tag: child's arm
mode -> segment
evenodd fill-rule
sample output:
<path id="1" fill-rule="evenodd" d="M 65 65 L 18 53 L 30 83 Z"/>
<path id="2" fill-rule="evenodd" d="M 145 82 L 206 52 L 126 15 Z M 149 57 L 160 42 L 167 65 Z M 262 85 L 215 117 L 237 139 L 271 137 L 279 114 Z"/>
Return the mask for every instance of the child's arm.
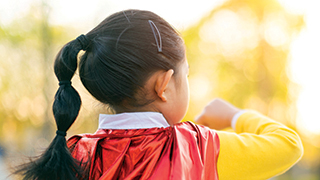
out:
<path id="1" fill-rule="evenodd" d="M 248 111 L 239 116 L 235 126 L 236 133 L 217 131 L 220 141 L 220 152 L 217 165 L 219 177 L 221 179 L 243 179 L 247 180 L 254 179 L 267 179 L 284 172 L 297 162 L 301 157 L 303 153 L 303 150 L 300 138 L 294 131 L 281 124 L 270 119 L 254 111 Z M 221 124 L 227 124 L 230 126 L 232 117 L 221 119 L 223 121 L 227 121 L 219 124 L 218 119 L 211 119 L 222 128 Z M 218 100 L 222 102 L 212 103 L 222 107 L 224 102 L 229 106 L 231 105 L 221 100 Z M 232 112 L 221 108 L 219 113 L 223 112 L 233 114 Z M 200 117 L 200 122 L 204 120 Z M 228 109 L 227 105 L 225 108 Z"/>

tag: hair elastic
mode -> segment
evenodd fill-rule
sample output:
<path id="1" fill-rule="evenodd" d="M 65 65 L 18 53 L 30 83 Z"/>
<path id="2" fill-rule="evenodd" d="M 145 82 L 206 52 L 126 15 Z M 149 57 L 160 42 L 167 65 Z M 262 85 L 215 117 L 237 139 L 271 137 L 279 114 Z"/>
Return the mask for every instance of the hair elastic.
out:
<path id="1" fill-rule="evenodd" d="M 162 52 L 162 42 L 160 33 L 157 27 L 152 20 L 148 20 L 148 21 L 150 25 L 155 38 L 156 43 L 158 50 L 158 52 Z M 159 37 L 159 42 L 156 34 L 157 33 Z"/>
<path id="2" fill-rule="evenodd" d="M 89 45 L 89 41 L 85 35 L 82 34 L 75 39 L 78 40 L 81 45 L 81 49 L 85 51 L 86 51 Z"/>
<path id="3" fill-rule="evenodd" d="M 63 85 L 67 86 L 71 86 L 71 81 L 59 81 L 59 86 L 63 86 Z"/>
<path id="4" fill-rule="evenodd" d="M 58 136 L 64 136 L 65 137 L 66 136 L 66 132 L 65 131 L 57 130 L 56 133 Z"/>

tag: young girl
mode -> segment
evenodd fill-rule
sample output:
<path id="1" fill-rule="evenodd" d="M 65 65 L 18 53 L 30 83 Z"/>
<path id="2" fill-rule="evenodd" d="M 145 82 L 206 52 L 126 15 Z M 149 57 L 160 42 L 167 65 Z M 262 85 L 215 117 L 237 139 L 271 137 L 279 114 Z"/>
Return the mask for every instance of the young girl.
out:
<path id="1" fill-rule="evenodd" d="M 98 179 L 102 180 L 113 179 L 161 179 L 184 180 L 213 179 L 266 179 L 284 172 L 292 166 L 301 158 L 303 150 L 300 139 L 296 133 L 287 127 L 256 112 L 241 110 L 220 99 L 216 99 L 210 102 L 196 120 L 205 126 L 195 124 L 191 122 L 180 122 L 186 114 L 189 101 L 188 72 L 189 67 L 185 55 L 185 46 L 183 40 L 174 28 L 163 19 L 152 12 L 137 10 L 127 10 L 113 14 L 88 33 L 79 37 L 65 45 L 57 55 L 54 65 L 54 70 L 60 86 L 55 96 L 53 111 L 57 126 L 56 136 L 48 148 L 40 158 L 24 166 L 17 172 L 22 173 L 25 179 Z M 115 111 L 113 115 L 101 114 L 99 118 L 99 129 L 93 134 L 75 135 L 66 142 L 65 138 L 66 133 L 77 117 L 81 103 L 79 95 L 71 84 L 71 80 L 77 68 L 77 56 L 80 50 L 86 51 L 80 58 L 79 69 L 79 75 L 83 84 L 90 93 L 99 101 L 110 106 Z M 218 130 L 232 126 L 237 133 L 226 132 Z"/>

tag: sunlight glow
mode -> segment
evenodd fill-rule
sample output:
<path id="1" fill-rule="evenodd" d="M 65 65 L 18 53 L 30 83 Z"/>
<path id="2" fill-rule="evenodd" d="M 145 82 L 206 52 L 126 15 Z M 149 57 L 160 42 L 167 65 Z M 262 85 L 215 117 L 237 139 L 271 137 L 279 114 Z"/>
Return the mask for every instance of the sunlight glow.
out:
<path id="1" fill-rule="evenodd" d="M 190 95 L 196 100 L 200 100 L 205 97 L 206 97 L 209 91 L 210 87 L 210 81 L 206 76 L 199 74 L 189 78 L 190 88 Z"/>
<path id="2" fill-rule="evenodd" d="M 289 38 L 287 33 L 286 35 L 287 29 L 286 31 L 288 25 L 287 25 L 285 17 L 284 18 L 282 14 L 277 14 L 273 13 L 266 18 L 264 24 L 265 28 L 264 35 L 265 40 L 272 46 L 282 46 L 284 45 L 288 42 Z"/>
<path id="3" fill-rule="evenodd" d="M 320 30 L 319 26 L 318 29 L 308 29 L 303 32 L 296 40 L 292 45 L 292 51 L 291 49 L 292 59 L 291 65 L 292 75 L 292 80 L 299 84 L 301 87 L 300 94 L 298 98 L 298 111 L 299 117 L 298 122 L 299 126 L 302 131 L 306 131 L 315 134 L 320 134 L 320 118 L 319 114 L 320 106 L 319 104 L 320 100 L 320 83 L 319 85 L 320 70 L 319 72 L 320 62 L 319 55 L 317 50 L 319 39 L 314 39 L 316 35 Z"/>
<path id="4" fill-rule="evenodd" d="M 128 9 L 134 9 L 149 10 L 154 12 L 162 17 L 178 29 L 181 30 L 185 29 L 188 26 L 198 21 L 207 13 L 215 7 L 226 1 L 224 0 L 214 0 L 216 1 L 199 0 L 195 3 L 192 1 L 174 0 L 176 1 L 168 0 L 157 1 L 141 0 L 120 0 L 116 1 L 92 0 L 88 4 L 86 0 L 57 0 L 51 3 L 53 7 L 53 12 L 52 19 L 55 24 L 76 24 L 82 26 L 90 26 L 91 29 L 93 25 L 95 25 L 101 21 L 106 17 L 111 14 L 116 12 Z M 71 10 L 70 7 L 77 6 Z M 93 18 L 95 21 L 91 22 Z M 73 11 L 71 14 L 70 11 Z"/>
<path id="5" fill-rule="evenodd" d="M 189 26 L 199 21 L 205 14 L 209 12 L 215 7 L 220 5 L 227 0 L 214 0 L 216 1 L 199 0 L 195 3 L 194 1 L 172 0 L 153 1 L 145 0 L 119 0 L 115 1 L 107 0 L 90 0 L 89 4 L 87 0 L 48 0 L 43 2 L 45 2 L 49 4 L 50 18 L 51 23 L 58 25 L 63 25 L 76 27 L 77 30 L 85 31 L 89 31 L 92 27 L 96 25 L 109 15 L 116 12 L 127 9 L 141 9 L 153 11 L 165 19 L 179 30 L 184 30 Z M 0 11 L 0 24 L 9 24 L 13 19 L 17 18 L 28 11 L 30 6 L 42 4 L 42 0 L 12 0 L 10 1 L 5 1 L 1 2 Z"/>
<path id="6" fill-rule="evenodd" d="M 320 106 L 319 104 L 320 100 L 320 82 L 319 80 L 320 76 L 320 72 L 319 70 L 320 66 L 319 47 L 320 35 L 319 37 L 320 27 L 318 17 L 320 16 L 320 12 L 318 9 L 320 2 L 310 1 L 312 0 L 303 1 L 281 0 L 280 2 L 284 3 L 284 6 L 290 8 L 294 5 L 300 8 L 301 11 L 305 10 L 305 15 L 306 27 L 300 34 L 292 44 L 291 49 L 291 68 L 292 80 L 300 85 L 301 88 L 299 93 L 297 105 L 298 109 L 298 116 L 297 127 L 301 133 L 308 134 L 316 134 L 320 135 L 320 114 L 319 116 Z"/>
<path id="7" fill-rule="evenodd" d="M 298 112 L 299 116 L 298 125 L 301 125 L 300 130 L 316 134 L 320 134 L 320 116 L 318 112 L 320 109 L 320 87 L 319 82 L 320 74 L 319 42 L 320 25 L 318 19 L 320 12 L 318 8 L 320 5 L 320 1 L 310 0 L 278 0 L 285 8 L 289 13 L 293 13 L 305 14 L 306 27 L 291 45 L 291 74 L 292 80 L 300 85 L 301 89 L 298 96 Z M 225 0 L 209 1 L 205 0 L 191 1 L 184 1 L 180 0 L 174 1 L 169 0 L 157 1 L 139 0 L 135 1 L 125 0 L 114 1 L 92 0 L 89 2 L 82 0 L 70 0 L 66 1 L 62 0 L 48 0 L 50 7 L 51 14 L 50 21 L 54 24 L 58 24 L 72 26 L 85 33 L 107 16 L 115 12 L 125 9 L 132 8 L 145 9 L 153 11 L 166 19 L 178 29 L 183 30 L 199 20 L 215 7 L 225 2 Z M 211 48 L 203 49 L 210 53 L 212 47 L 210 42 L 219 41 L 222 46 L 214 50 L 221 50 L 225 56 L 235 56 L 247 49 L 252 49 L 256 47 L 261 34 L 271 46 L 282 46 L 289 42 L 286 32 L 287 25 L 281 16 L 275 14 L 265 19 L 265 31 L 260 33 L 255 21 L 248 21 L 251 11 L 247 9 L 241 10 L 235 12 L 230 10 L 223 10 L 217 13 L 204 27 L 200 34 L 201 38 L 210 44 L 203 44 Z M 0 11 L 0 25 L 5 25 L 27 12 L 30 6 L 41 3 L 41 0 L 13 0 L 1 2 Z M 197 98 L 202 98 L 208 93 L 210 86 L 206 77 L 198 76 L 190 79 L 191 95 Z M 21 100 L 21 106 L 17 107 L 19 116 L 26 117 L 28 113 L 23 107 L 27 104 L 27 100 Z M 2 102 L 7 109 L 16 108 L 9 105 L 12 99 L 8 99 L 4 96 Z M 36 116 L 42 116 L 44 112 L 40 111 Z M 32 108 L 39 109 L 37 106 Z"/>
<path id="8" fill-rule="evenodd" d="M 311 2 L 309 1 L 314 1 L 314 0 L 302 0 L 304 1 L 300 0 L 278 0 L 278 2 L 284 6 L 288 12 L 295 14 L 297 13 L 299 14 L 303 14 L 307 9 L 306 4 L 308 4 L 308 1 Z"/>
<path id="9" fill-rule="evenodd" d="M 257 24 L 257 21 L 251 17 L 249 8 L 242 11 L 234 12 L 230 10 L 222 10 L 218 12 L 205 24 L 203 26 L 200 32 L 201 39 L 206 42 L 216 43 L 221 45 L 221 50 L 225 56 L 229 56 L 241 54 L 245 49 L 252 49 L 256 47 L 259 41 L 259 36 Z"/>

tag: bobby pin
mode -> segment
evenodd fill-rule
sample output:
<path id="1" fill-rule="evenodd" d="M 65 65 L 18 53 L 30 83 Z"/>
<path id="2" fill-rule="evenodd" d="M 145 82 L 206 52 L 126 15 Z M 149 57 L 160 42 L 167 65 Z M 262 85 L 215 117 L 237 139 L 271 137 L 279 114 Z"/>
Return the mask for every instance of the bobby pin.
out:
<path id="1" fill-rule="evenodd" d="M 162 52 L 162 42 L 160 33 L 157 27 L 152 20 L 148 20 L 149 23 L 153 32 L 155 39 L 158 50 L 158 52 Z M 156 34 L 157 33 L 159 37 L 159 42 Z"/>

